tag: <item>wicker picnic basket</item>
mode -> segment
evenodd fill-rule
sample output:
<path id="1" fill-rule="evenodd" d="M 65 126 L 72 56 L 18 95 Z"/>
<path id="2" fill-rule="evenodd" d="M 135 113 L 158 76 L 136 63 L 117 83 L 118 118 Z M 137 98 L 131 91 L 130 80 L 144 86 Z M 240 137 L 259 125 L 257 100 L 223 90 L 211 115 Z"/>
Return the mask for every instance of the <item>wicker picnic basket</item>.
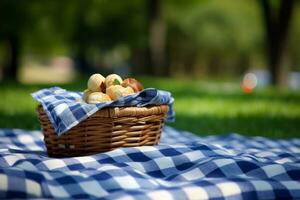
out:
<path id="1" fill-rule="evenodd" d="M 57 136 L 52 125 L 40 104 L 37 108 L 38 115 L 44 136 L 44 141 L 47 148 L 48 155 L 51 157 L 61 157 L 84 156 L 107 151 L 122 147 L 131 147 L 147 145 L 154 145 L 158 143 L 160 138 L 161 132 L 168 109 L 168 105 L 161 105 L 145 107 L 113 107 L 100 110 L 74 127 L 69 130 L 61 136 Z"/>

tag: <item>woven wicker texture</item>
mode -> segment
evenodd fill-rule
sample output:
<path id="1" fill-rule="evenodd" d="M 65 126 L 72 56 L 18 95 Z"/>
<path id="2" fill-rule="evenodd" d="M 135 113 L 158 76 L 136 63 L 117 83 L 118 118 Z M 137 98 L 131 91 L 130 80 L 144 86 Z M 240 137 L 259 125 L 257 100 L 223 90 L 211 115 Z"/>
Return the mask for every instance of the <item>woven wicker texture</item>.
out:
<path id="1" fill-rule="evenodd" d="M 65 157 L 91 155 L 92 154 L 109 151 L 121 147 L 130 147 L 148 145 L 153 145 L 157 144 L 160 138 L 161 132 L 168 109 L 168 105 L 158 105 L 160 106 L 140 107 L 123 107 L 107 108 L 100 110 L 74 127 L 72 128 L 61 136 L 57 136 L 52 125 L 42 107 L 41 105 L 37 107 L 38 116 L 41 124 L 44 135 L 44 139 L 47 150 L 49 156 L 54 157 Z"/>

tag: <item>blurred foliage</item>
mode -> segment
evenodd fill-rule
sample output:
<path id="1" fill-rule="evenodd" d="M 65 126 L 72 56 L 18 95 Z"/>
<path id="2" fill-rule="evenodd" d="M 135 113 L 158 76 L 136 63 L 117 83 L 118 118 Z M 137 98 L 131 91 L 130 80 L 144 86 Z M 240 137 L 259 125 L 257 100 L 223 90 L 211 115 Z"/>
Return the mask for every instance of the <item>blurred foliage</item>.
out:
<path id="1" fill-rule="evenodd" d="M 213 62 L 219 65 L 214 67 L 221 67 L 224 74 L 228 69 L 231 73 L 236 71 L 241 72 L 238 68 L 246 68 L 250 66 L 240 66 L 243 65 L 250 65 L 249 60 L 254 58 L 260 61 L 263 48 L 263 33 L 258 6 L 257 2 L 253 1 L 230 1 L 195 1 L 192 5 L 185 8 L 181 6 L 169 5 L 170 14 L 168 21 L 170 25 L 175 31 L 170 31 L 170 40 L 171 46 L 173 40 L 182 42 L 183 48 L 178 47 L 172 49 L 181 49 L 181 52 L 176 52 L 174 57 L 178 57 L 178 54 L 186 54 L 187 60 L 191 59 L 190 55 L 195 52 L 193 59 L 197 61 L 196 59 L 203 60 L 208 69 Z M 181 44 L 174 43 L 175 46 Z M 182 37 L 186 38 L 181 41 Z M 175 32 L 174 36 L 171 32 Z"/>
<path id="2" fill-rule="evenodd" d="M 293 19 L 292 22 L 291 28 L 290 37 L 288 45 L 289 45 L 290 55 L 289 55 L 291 59 L 291 66 L 292 70 L 300 70 L 300 53 L 299 49 L 300 39 L 299 34 L 300 36 L 300 4 L 298 3 L 294 6 L 296 6 Z"/>
<path id="3" fill-rule="evenodd" d="M 103 64 L 104 54 L 113 51 L 121 46 L 126 49 L 128 56 L 124 57 L 124 62 L 132 64 L 132 60 L 135 56 L 136 50 L 147 51 L 148 43 L 148 25 L 149 21 L 147 1 L 134 0 L 130 1 L 116 0 L 112 1 L 104 0 L 66 0 L 62 1 L 58 0 L 45 1 L 33 0 L 1 0 L 0 5 L 0 43 L 0 57 L 6 57 L 3 48 L 6 35 L 19 34 L 22 40 L 22 57 L 39 58 L 50 57 L 56 55 L 67 55 L 74 57 L 83 48 L 89 61 L 96 65 L 98 61 Z M 193 0 L 185 2 L 177 0 L 161 1 L 163 12 L 163 18 L 167 26 L 167 55 L 170 68 L 170 73 L 174 75 L 182 73 L 199 74 L 209 72 L 218 73 L 239 74 L 250 68 L 262 68 L 266 66 L 264 51 L 264 37 L 260 10 L 258 1 L 210 0 Z M 289 57 L 291 61 L 290 65 L 295 70 L 299 70 L 300 62 L 300 53 L 298 49 L 300 30 L 300 6 L 297 2 L 294 14 L 289 42 Z M 278 6 L 278 1 L 272 1 L 274 7 Z M 3 58 L 0 60 L 3 66 Z"/>
<path id="4" fill-rule="evenodd" d="M 145 9 L 142 1 L 132 0 L 134 1 L 123 1 L 93 0 L 82 1 L 80 0 L 67 0 L 63 1 L 57 0 L 52 0 L 52 1 L 32 3 L 33 10 L 32 13 L 35 13 L 35 29 L 34 29 L 27 33 L 25 41 L 27 41 L 28 47 L 38 52 L 48 49 L 49 54 L 49 47 L 53 46 L 59 48 L 63 47 L 69 50 L 69 53 L 73 51 L 72 47 L 75 43 L 80 42 L 85 43 L 91 49 L 95 48 L 99 50 L 105 50 L 110 49 L 120 44 L 134 45 L 138 46 L 144 44 L 145 36 L 144 12 Z M 33 34 L 38 37 L 33 37 Z"/>

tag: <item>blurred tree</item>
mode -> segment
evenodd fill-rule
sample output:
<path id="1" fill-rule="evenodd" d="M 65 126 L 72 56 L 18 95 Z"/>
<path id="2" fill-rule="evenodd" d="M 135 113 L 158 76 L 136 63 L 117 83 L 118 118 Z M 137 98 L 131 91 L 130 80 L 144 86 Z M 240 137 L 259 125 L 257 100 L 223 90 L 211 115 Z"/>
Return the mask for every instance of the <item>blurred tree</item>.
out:
<path id="1" fill-rule="evenodd" d="M 169 31 L 168 32 L 168 48 L 170 52 L 172 67 L 176 66 L 179 70 L 189 74 L 194 75 L 201 73 L 205 74 L 209 74 L 213 76 L 220 75 L 239 75 L 249 69 L 253 63 L 251 63 L 254 57 L 258 61 L 262 46 L 260 25 L 257 19 L 259 15 L 258 10 L 258 6 L 255 2 L 249 1 L 231 1 L 227 0 L 223 1 L 204 1 L 189 1 L 189 3 L 182 3 L 179 1 L 169 3 L 167 9 L 167 19 Z M 251 26 L 251 32 L 249 29 Z"/>
<path id="2" fill-rule="evenodd" d="M 91 1 L 77 1 L 79 0 L 72 2 L 68 2 L 76 7 L 74 12 L 73 15 L 73 23 L 76 24 L 71 31 L 71 36 L 72 46 L 75 48 L 74 57 L 76 67 L 80 73 L 87 73 L 91 71 L 92 71 L 91 68 L 88 56 L 88 51 L 90 44 L 91 40 L 95 39 L 91 37 L 91 31 L 86 19 L 87 15 L 85 14 L 88 12 L 91 5 Z"/>
<path id="3" fill-rule="evenodd" d="M 13 80 L 17 80 L 17 71 L 19 66 L 20 58 L 20 53 L 22 45 L 22 35 L 29 25 L 28 23 L 30 16 L 28 10 L 30 3 L 24 1 L 14 0 L 2 0 L 0 3 L 0 41 L 5 43 L 6 50 L 5 59 L 4 78 Z"/>
<path id="4" fill-rule="evenodd" d="M 143 1 L 134 0 L 130 1 L 114 0 L 116 1 L 100 0 L 89 0 L 85 1 L 77 0 L 77 5 L 71 4 L 69 5 L 75 7 L 73 15 L 72 27 L 70 33 L 71 40 L 69 40 L 69 45 L 73 47 L 73 54 L 78 66 L 81 71 L 87 71 L 96 70 L 93 62 L 93 56 L 102 58 L 108 52 L 112 51 L 120 46 L 124 46 L 130 49 L 133 55 L 140 52 L 144 53 L 147 46 L 146 41 L 145 10 Z M 146 57 L 142 55 L 142 61 L 135 63 L 138 72 L 142 72 L 146 71 L 147 63 L 143 60 Z"/>
<path id="5" fill-rule="evenodd" d="M 53 49 L 57 50 L 57 46 L 63 42 L 56 39 L 60 37 L 60 33 L 65 31 L 62 26 L 60 29 L 64 31 L 57 32 L 53 31 L 54 24 L 62 22 L 60 13 L 63 13 L 58 9 L 58 5 L 62 5 L 59 0 L 47 1 L 46 3 L 38 0 L 29 0 L 25 1 L 21 0 L 4 0 L 0 2 L 0 41 L 5 43 L 6 48 L 4 58 L 5 62 L 4 69 L 4 78 L 17 81 L 18 71 L 21 64 L 20 62 L 23 57 L 23 53 L 26 51 L 27 55 L 31 54 L 27 50 L 36 50 L 39 57 L 43 54 L 49 55 Z"/>
<path id="6" fill-rule="evenodd" d="M 166 40 L 166 36 L 165 32 L 166 30 L 166 26 L 162 14 L 163 16 L 162 5 L 163 7 L 162 2 L 161 0 L 148 0 L 147 2 L 149 21 L 149 43 L 150 63 L 148 63 L 152 66 L 154 75 L 163 76 L 165 76 L 169 74 L 166 64 L 165 50 Z"/>
<path id="7" fill-rule="evenodd" d="M 271 73 L 271 80 L 273 85 L 277 85 L 284 86 L 287 84 L 287 79 L 288 71 L 287 66 L 283 61 L 284 56 L 286 49 L 287 40 L 288 32 L 293 10 L 294 4 L 294 0 L 282 0 L 278 2 L 271 1 L 267 0 L 260 0 L 261 8 L 262 8 L 263 16 L 265 24 L 266 34 L 267 49 L 269 65 L 269 69 Z"/>
<path id="8" fill-rule="evenodd" d="M 99 71 L 105 73 L 111 72 L 119 66 L 130 66 L 133 73 L 137 74 L 158 75 L 178 74 L 199 76 L 209 74 L 213 76 L 239 75 L 250 68 L 261 68 L 265 66 L 263 53 L 263 27 L 267 28 L 269 66 L 274 76 L 274 83 L 281 78 L 276 78 L 281 74 L 285 54 L 293 59 L 294 66 L 300 63 L 298 45 L 299 19 L 294 30 L 294 35 L 290 43 L 292 51 L 286 54 L 287 32 L 294 0 L 275 1 L 261 0 L 259 5 L 256 1 L 214 0 L 192 0 L 188 1 L 174 0 L 133 0 L 129 1 L 119 0 L 110 1 L 106 0 L 53 0 L 49 1 L 31 0 L 0 0 L 0 36 L 1 56 L 6 59 L 6 77 L 16 78 L 20 57 L 33 61 L 46 61 L 55 56 L 67 55 L 75 59 L 77 69 L 81 72 Z M 262 26 L 259 17 L 260 7 L 263 8 L 266 26 Z M 120 54 L 126 55 L 120 59 Z"/>
<path id="9" fill-rule="evenodd" d="M 299 49 L 300 39 L 299 34 L 300 36 L 300 3 L 295 3 L 295 5 L 293 15 L 293 19 L 291 22 L 290 28 L 291 28 L 289 36 L 288 45 L 290 58 L 291 64 L 291 68 L 290 70 L 296 71 L 300 71 L 300 53 Z"/>

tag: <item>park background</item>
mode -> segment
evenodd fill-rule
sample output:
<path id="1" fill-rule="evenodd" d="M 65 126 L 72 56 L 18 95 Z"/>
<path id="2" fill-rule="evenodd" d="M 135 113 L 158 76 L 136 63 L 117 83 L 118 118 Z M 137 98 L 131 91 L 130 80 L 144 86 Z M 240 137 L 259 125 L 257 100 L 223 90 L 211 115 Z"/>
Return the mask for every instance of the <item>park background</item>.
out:
<path id="1" fill-rule="evenodd" d="M 85 90 L 88 76 L 96 72 L 104 74 L 116 73 L 126 77 L 136 77 L 147 87 L 154 87 L 172 92 L 175 99 L 176 122 L 169 125 L 203 135 L 225 134 L 234 132 L 245 135 L 278 138 L 299 137 L 300 121 L 300 3 L 292 0 L 248 0 L 244 1 L 230 0 L 192 0 L 188 1 L 172 0 L 133 0 L 129 1 L 119 0 L 53 0 L 49 1 L 35 0 L 1 0 L 0 8 L 0 128 L 40 129 L 35 110 L 37 103 L 31 98 L 30 93 L 45 87 L 59 86 L 71 90 Z M 255 82 L 254 87 L 248 88 L 243 85 L 244 75 L 250 73 Z"/>

